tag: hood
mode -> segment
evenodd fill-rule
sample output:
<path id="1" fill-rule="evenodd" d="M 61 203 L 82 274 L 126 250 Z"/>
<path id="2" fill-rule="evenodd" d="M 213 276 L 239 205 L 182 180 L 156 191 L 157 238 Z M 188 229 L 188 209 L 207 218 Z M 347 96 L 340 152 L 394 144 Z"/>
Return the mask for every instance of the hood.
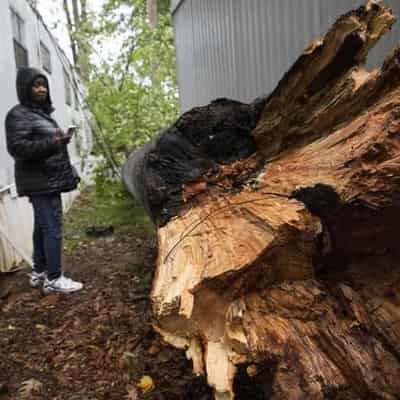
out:
<path id="1" fill-rule="evenodd" d="M 31 95 L 32 85 L 34 81 L 37 77 L 42 77 L 46 80 L 48 89 L 48 98 L 46 103 L 40 107 L 42 109 L 49 114 L 54 111 L 52 104 L 49 85 L 48 80 L 45 74 L 41 71 L 35 68 L 23 67 L 18 70 L 16 83 L 17 93 L 20 104 L 30 107 L 38 108 L 38 106 L 31 101 Z"/>

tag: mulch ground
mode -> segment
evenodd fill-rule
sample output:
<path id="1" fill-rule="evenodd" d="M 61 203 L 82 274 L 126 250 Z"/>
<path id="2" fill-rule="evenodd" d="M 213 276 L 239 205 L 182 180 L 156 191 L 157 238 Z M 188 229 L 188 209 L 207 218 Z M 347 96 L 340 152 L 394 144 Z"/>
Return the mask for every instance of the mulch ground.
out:
<path id="1" fill-rule="evenodd" d="M 71 251 L 64 255 L 64 268 L 67 275 L 84 282 L 85 290 L 69 295 L 43 295 L 40 290 L 29 288 L 26 271 L 0 277 L 0 400 L 28 399 L 59 400 L 187 399 L 200 400 L 213 399 L 210 391 L 201 378 L 193 377 L 191 362 L 186 359 L 184 353 L 162 343 L 151 327 L 151 310 L 149 297 L 157 254 L 155 233 L 144 232 L 139 235 L 136 230 L 125 228 L 108 237 L 80 241 L 76 239 Z M 152 389 L 149 384 L 143 389 L 136 386 L 143 376 L 151 377 Z"/>

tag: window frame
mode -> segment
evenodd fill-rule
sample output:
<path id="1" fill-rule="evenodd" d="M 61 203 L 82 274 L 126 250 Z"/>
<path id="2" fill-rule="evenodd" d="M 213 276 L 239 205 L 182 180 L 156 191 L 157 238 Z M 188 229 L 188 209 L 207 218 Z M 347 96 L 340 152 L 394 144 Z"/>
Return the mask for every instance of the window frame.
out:
<path id="1" fill-rule="evenodd" d="M 25 31 L 25 20 L 21 16 L 19 12 L 10 6 L 11 21 L 12 27 L 12 31 L 14 54 L 14 58 L 15 64 L 17 69 L 23 67 L 29 66 L 29 53 L 25 41 L 26 36 Z M 20 62 L 21 54 L 24 59 L 22 63 Z"/>
<path id="2" fill-rule="evenodd" d="M 78 93 L 76 89 L 74 89 L 74 98 L 75 106 L 75 110 L 78 111 L 80 110 L 80 102 Z"/>
<path id="3" fill-rule="evenodd" d="M 41 62 L 43 69 L 50 74 L 52 73 L 52 66 L 51 53 L 49 49 L 44 43 L 41 39 L 39 45 L 40 46 L 40 50 Z M 45 61 L 49 61 L 47 65 Z M 46 59 L 48 56 L 48 60 Z"/>
<path id="4" fill-rule="evenodd" d="M 14 38 L 13 39 L 14 55 L 14 59 L 16 66 L 17 69 L 23 67 L 28 67 L 29 65 L 29 57 L 27 49 L 22 45 Z M 23 53 L 24 61 L 20 62 L 21 53 L 22 55 Z"/>
<path id="5" fill-rule="evenodd" d="M 25 21 L 17 10 L 11 6 L 10 7 L 11 16 L 12 28 L 13 38 L 19 42 L 23 47 L 26 47 L 25 42 L 26 37 L 25 32 Z"/>
<path id="6" fill-rule="evenodd" d="M 63 67 L 64 86 L 65 96 L 65 102 L 68 106 L 72 106 L 72 95 L 71 80 L 69 74 L 66 69 L 67 68 Z"/>

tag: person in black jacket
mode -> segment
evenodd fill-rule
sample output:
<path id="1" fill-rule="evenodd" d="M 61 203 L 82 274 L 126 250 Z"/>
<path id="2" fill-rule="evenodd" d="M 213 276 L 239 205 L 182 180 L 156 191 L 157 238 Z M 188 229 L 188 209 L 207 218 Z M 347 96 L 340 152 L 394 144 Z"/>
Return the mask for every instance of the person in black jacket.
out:
<path id="1" fill-rule="evenodd" d="M 8 151 L 15 161 L 15 179 L 17 191 L 20 196 L 28 196 L 34 210 L 33 257 L 34 265 L 30 280 L 31 287 L 43 286 L 44 293 L 68 293 L 82 289 L 82 283 L 73 281 L 62 274 L 61 258 L 62 246 L 62 206 L 61 193 L 71 191 L 77 188 L 79 178 L 70 161 L 67 147 L 73 132 L 64 133 L 50 114 L 54 111 L 51 100 L 48 81 L 44 73 L 33 68 L 22 68 L 18 71 L 16 84 L 19 103 L 8 112 L 5 123 Z"/>

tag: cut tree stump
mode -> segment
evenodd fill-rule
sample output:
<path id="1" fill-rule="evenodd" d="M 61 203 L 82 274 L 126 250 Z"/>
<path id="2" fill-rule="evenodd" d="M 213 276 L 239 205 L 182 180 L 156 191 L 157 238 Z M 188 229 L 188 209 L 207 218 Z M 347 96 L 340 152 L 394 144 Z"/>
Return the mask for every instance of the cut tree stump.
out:
<path id="1" fill-rule="evenodd" d="M 124 169 L 125 183 L 144 204 L 158 226 L 159 257 L 152 293 L 154 327 L 167 342 L 186 350 L 196 374 L 205 374 L 218 399 L 376 399 L 400 399 L 400 195 L 400 50 L 396 49 L 384 62 L 380 70 L 368 72 L 364 65 L 369 50 L 396 21 L 391 11 L 378 1 L 371 2 L 341 17 L 322 40 L 315 41 L 300 57 L 270 96 L 248 105 L 227 100 L 220 100 L 188 112 L 144 149 L 132 154 Z"/>

